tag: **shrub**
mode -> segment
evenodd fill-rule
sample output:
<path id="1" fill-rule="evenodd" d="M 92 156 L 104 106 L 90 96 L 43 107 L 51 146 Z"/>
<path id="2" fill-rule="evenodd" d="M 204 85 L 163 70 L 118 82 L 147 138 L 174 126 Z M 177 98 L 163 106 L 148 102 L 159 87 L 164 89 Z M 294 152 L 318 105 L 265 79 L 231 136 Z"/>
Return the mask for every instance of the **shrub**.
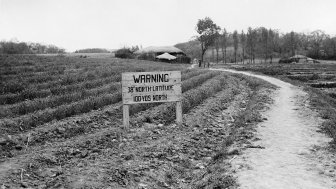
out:
<path id="1" fill-rule="evenodd" d="M 191 58 L 186 56 L 180 56 L 182 57 L 177 57 L 177 60 L 175 60 L 179 63 L 188 63 L 188 64 L 191 62 Z"/>
<path id="2" fill-rule="evenodd" d="M 128 58 L 129 59 L 134 58 L 134 55 L 130 49 L 126 48 L 124 48 L 117 50 L 115 53 L 115 57 L 120 58 L 126 58 L 124 59 Z"/>
<path id="3" fill-rule="evenodd" d="M 335 99 L 336 99 L 336 93 L 330 93 L 329 96 Z"/>
<path id="4" fill-rule="evenodd" d="M 316 80 L 320 79 L 320 76 L 316 73 L 314 73 L 310 78 L 310 80 Z"/>
<path id="5" fill-rule="evenodd" d="M 152 54 L 144 54 L 146 53 L 139 55 L 137 58 L 141 60 L 148 60 L 155 61 L 156 59 L 156 57 Z"/>

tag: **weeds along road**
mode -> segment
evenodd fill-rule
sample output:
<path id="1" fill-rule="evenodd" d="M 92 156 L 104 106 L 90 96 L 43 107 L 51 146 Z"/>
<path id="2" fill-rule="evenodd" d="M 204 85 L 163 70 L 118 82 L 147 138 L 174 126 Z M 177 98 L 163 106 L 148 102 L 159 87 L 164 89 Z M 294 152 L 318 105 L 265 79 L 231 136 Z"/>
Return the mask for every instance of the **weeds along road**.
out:
<path id="1" fill-rule="evenodd" d="M 248 148 L 232 162 L 238 177 L 238 182 L 241 188 L 258 189 L 281 188 L 292 189 L 306 188 L 327 189 L 336 188 L 335 176 L 325 174 L 326 170 L 334 173 L 334 170 L 328 170 L 327 165 L 332 165 L 332 159 L 325 158 L 319 159 L 314 155 L 312 155 L 313 151 L 325 147 L 330 139 L 326 135 L 316 132 L 321 121 L 314 111 L 309 109 L 308 104 L 307 94 L 300 88 L 272 77 L 257 75 L 245 72 L 221 69 L 211 69 L 243 74 L 259 78 L 267 81 L 279 87 L 273 96 L 274 102 L 268 111 L 263 113 L 267 120 L 259 124 L 257 128 L 256 138 L 252 142 L 253 148 Z"/>

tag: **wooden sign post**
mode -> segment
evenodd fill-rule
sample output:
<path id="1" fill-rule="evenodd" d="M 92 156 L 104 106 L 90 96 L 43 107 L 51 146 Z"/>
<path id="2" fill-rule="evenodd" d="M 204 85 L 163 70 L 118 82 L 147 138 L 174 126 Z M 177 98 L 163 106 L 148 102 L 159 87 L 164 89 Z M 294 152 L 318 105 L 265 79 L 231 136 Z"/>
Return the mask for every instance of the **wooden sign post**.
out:
<path id="1" fill-rule="evenodd" d="M 144 103 L 167 102 L 176 102 L 176 120 L 177 124 L 182 124 L 182 108 L 181 99 L 182 95 L 181 86 L 181 71 L 164 71 L 162 72 L 134 72 L 122 73 L 122 87 L 123 109 L 123 121 L 124 127 L 129 128 L 129 105 L 132 104 Z"/>

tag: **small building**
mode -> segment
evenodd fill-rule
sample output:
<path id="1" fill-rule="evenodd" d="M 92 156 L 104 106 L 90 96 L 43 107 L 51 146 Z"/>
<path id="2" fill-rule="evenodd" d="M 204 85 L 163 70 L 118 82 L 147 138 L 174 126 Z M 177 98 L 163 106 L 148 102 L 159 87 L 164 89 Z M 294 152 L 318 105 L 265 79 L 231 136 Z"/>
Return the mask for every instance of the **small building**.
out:
<path id="1" fill-rule="evenodd" d="M 174 63 L 190 63 L 191 59 L 181 50 L 175 47 L 171 46 L 162 46 L 158 47 L 154 46 L 149 46 L 151 47 L 144 48 L 137 51 L 135 53 L 138 59 L 148 60 L 157 61 L 162 61 Z M 173 59 L 160 58 L 157 57 L 166 53 L 168 54 L 171 56 L 177 57 Z"/>
<path id="2" fill-rule="evenodd" d="M 279 61 L 279 63 L 318 63 L 320 62 L 316 60 L 303 55 L 297 55 L 287 58 L 281 58 Z"/>
<path id="3" fill-rule="evenodd" d="M 296 55 L 289 58 L 289 59 L 293 61 L 291 62 L 302 63 L 317 63 L 319 62 L 315 60 L 306 56 L 302 55 Z"/>

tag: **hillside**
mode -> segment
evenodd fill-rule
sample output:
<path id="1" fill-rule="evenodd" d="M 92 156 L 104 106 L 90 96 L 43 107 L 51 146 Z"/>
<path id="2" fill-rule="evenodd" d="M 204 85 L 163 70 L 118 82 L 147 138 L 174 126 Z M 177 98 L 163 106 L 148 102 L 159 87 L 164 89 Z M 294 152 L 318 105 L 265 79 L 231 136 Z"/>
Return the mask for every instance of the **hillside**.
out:
<path id="1" fill-rule="evenodd" d="M 200 42 L 195 40 L 177 44 L 174 46 L 184 51 L 187 55 L 193 59 L 195 58 L 200 59 L 201 55 L 201 51 Z M 204 60 L 207 61 L 212 62 L 216 62 L 216 50 L 214 47 L 210 47 L 206 52 L 204 56 Z M 233 55 L 234 51 L 233 46 L 228 46 L 226 50 L 227 56 L 227 62 L 233 62 Z M 220 61 L 223 60 L 223 55 L 222 50 L 220 47 L 218 52 Z M 240 53 L 243 51 L 242 50 L 239 46 L 238 53 Z M 214 57 L 213 55 L 214 52 Z"/>

